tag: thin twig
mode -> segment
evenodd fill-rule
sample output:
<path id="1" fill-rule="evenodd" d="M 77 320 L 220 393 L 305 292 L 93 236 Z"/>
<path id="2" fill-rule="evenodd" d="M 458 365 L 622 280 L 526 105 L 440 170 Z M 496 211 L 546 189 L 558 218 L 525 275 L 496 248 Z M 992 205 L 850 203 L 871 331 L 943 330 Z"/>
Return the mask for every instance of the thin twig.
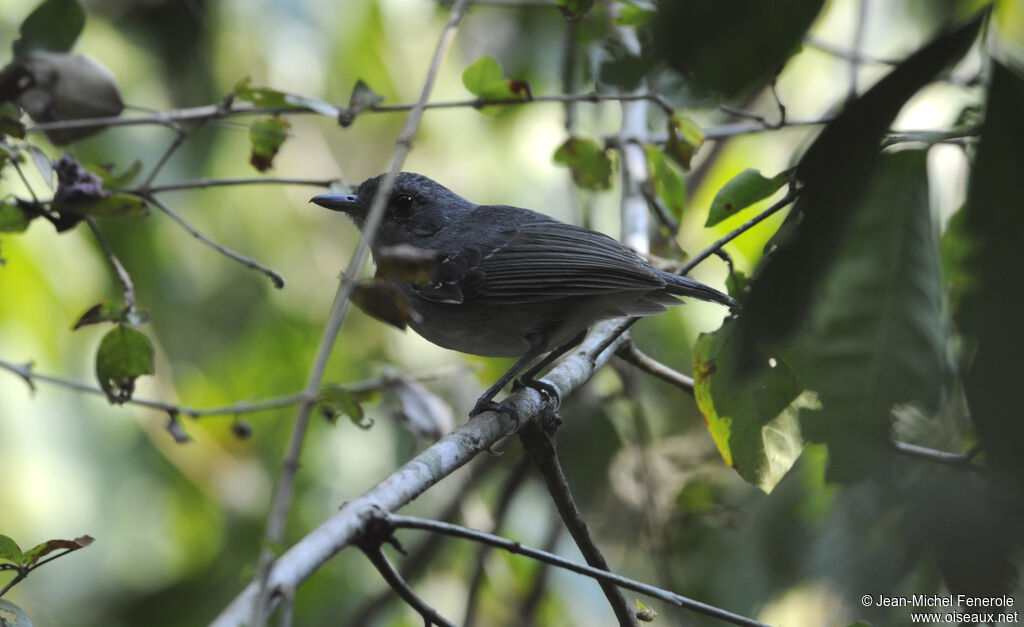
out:
<path id="1" fill-rule="evenodd" d="M 466 498 L 494 469 L 498 468 L 497 457 L 488 455 L 479 457 L 469 470 L 468 475 L 455 493 L 434 518 L 443 521 L 452 522 L 459 513 Z M 410 549 L 407 557 L 402 560 L 399 571 L 404 580 L 411 581 L 417 579 L 423 574 L 434 557 L 446 545 L 435 537 L 424 536 L 416 546 Z M 350 625 L 366 625 L 375 624 L 375 616 L 387 606 L 388 602 L 394 599 L 394 595 L 388 590 L 384 590 L 376 596 L 365 601 L 360 608 L 353 613 L 350 619 Z"/>
<path id="2" fill-rule="evenodd" d="M 596 568 L 610 572 L 610 568 L 590 533 L 586 522 L 575 503 L 562 468 L 551 436 L 535 421 L 531 421 L 520 430 L 519 436 L 527 453 L 542 476 L 559 513 L 567 529 L 579 548 L 587 563 Z M 620 625 L 625 626 L 636 624 L 635 616 L 619 587 L 604 581 L 598 581 Z"/>
<path id="3" fill-rule="evenodd" d="M 694 391 L 694 379 L 661 363 L 644 353 L 631 341 L 627 341 L 620 346 L 616 356 L 647 373 L 671 384 L 693 395 Z"/>
<path id="4" fill-rule="evenodd" d="M 175 137 L 158 160 L 140 187 L 143 193 L 147 192 L 150 186 L 168 161 L 190 135 L 196 131 L 207 119 L 201 119 L 190 125 L 188 129 L 184 129 L 179 126 L 174 127 Z"/>
<path id="5" fill-rule="evenodd" d="M 224 406 L 202 409 L 135 397 L 125 401 L 124 405 L 136 405 L 195 419 L 206 417 L 255 413 L 297 404 L 307 398 L 305 391 L 293 394 L 256 401 L 243 401 Z M 19 365 L 0 359 L 0 368 L 19 376 L 31 386 L 36 382 L 43 382 L 78 391 L 103 396 L 107 395 L 101 388 L 74 380 L 35 373 L 30 363 Z M 388 387 L 395 381 L 394 377 L 383 375 L 343 385 L 344 389 L 355 394 Z M 450 376 L 464 369 L 448 367 L 424 372 L 410 376 L 415 380 L 424 381 Z"/>
<path id="6" fill-rule="evenodd" d="M 319 388 L 326 366 L 347 311 L 355 280 L 366 260 L 392 186 L 410 148 L 444 57 L 467 6 L 469 0 L 456 0 L 441 34 L 426 74 L 419 98 L 411 110 L 401 134 L 397 141 L 390 168 L 381 183 L 369 210 L 359 244 L 339 285 L 331 311 L 308 381 L 306 391 L 312 393 Z M 254 601 L 252 624 L 256 627 L 264 626 L 269 596 L 268 579 L 276 557 L 271 547 L 282 542 L 304 438 L 312 412 L 312 402 L 303 402 L 299 406 L 289 445 L 275 488 L 257 568 L 258 592 Z"/>
<path id="7" fill-rule="evenodd" d="M 901 60 L 886 58 L 876 57 L 853 51 L 847 50 L 823 40 L 812 38 L 804 42 L 804 45 L 821 51 L 847 61 L 855 61 L 858 63 L 869 63 L 881 65 L 894 66 L 899 64 Z"/>
<path id="8" fill-rule="evenodd" d="M 503 483 L 494 507 L 493 519 L 491 527 L 493 533 L 498 533 L 508 513 L 512 500 L 524 484 L 529 466 L 528 456 L 523 455 L 512 468 Z M 475 623 L 477 604 L 484 577 L 486 559 L 489 552 L 489 547 L 481 544 L 475 555 L 469 579 L 468 590 L 464 618 L 462 623 L 463 627 L 470 627 Z"/>
<path id="9" fill-rule="evenodd" d="M 540 561 L 536 566 L 532 582 L 517 613 L 521 627 L 528 627 L 534 623 L 534 615 L 539 605 L 548 582 L 551 569 L 548 563 Z M 557 515 L 551 515 L 545 539 L 542 545 L 542 551 L 552 554 L 563 531 L 562 523 Z"/>
<path id="10" fill-rule="evenodd" d="M 684 608 L 738 625 L 753 627 L 769 627 L 763 623 L 713 606 L 696 601 L 678 594 L 630 579 L 605 570 L 577 563 L 553 554 L 524 546 L 520 543 L 472 529 L 451 524 L 409 516 L 386 514 L 383 519 L 395 528 L 417 529 L 430 531 L 483 543 L 502 549 L 510 553 L 521 555 L 580 574 L 663 601 L 677 607 Z"/>
<path id="11" fill-rule="evenodd" d="M 686 275 L 697 265 L 723 248 L 726 244 L 793 202 L 799 194 L 799 188 L 791 184 L 783 198 L 712 244 L 699 254 L 691 259 L 677 272 L 681 275 Z"/>
<path id="12" fill-rule="evenodd" d="M 858 0 L 858 10 L 856 22 L 853 35 L 851 54 L 848 60 L 850 76 L 847 99 L 851 101 L 857 98 L 859 73 L 861 62 L 860 58 L 868 17 L 868 0 Z"/>
<path id="13" fill-rule="evenodd" d="M 105 254 L 109 262 L 113 268 L 123 289 L 123 294 L 128 313 L 134 312 L 136 308 L 136 297 L 133 283 L 130 276 L 119 259 L 106 241 L 92 217 L 86 216 L 84 220 L 90 228 Z"/>
<path id="14" fill-rule="evenodd" d="M 151 193 L 141 196 L 169 216 L 194 237 L 203 243 L 229 258 L 266 275 L 278 289 L 284 288 L 285 280 L 279 273 L 251 258 L 228 248 L 212 240 L 201 233 L 166 204 Z"/>
<path id="15" fill-rule="evenodd" d="M 279 177 L 266 177 L 258 178 L 247 178 L 198 179 L 189 181 L 148 186 L 122 190 L 126 193 L 141 195 L 146 193 L 153 194 L 172 191 L 200 189 L 225 186 L 237 186 L 267 184 L 296 185 L 328 188 L 338 180 L 336 179 L 314 179 Z"/>
<path id="16" fill-rule="evenodd" d="M 988 466 L 972 461 L 976 454 L 975 450 L 965 453 L 954 453 L 942 451 L 891 439 L 890 444 L 894 450 L 904 455 L 958 468 L 985 473 L 992 471 Z"/>
<path id="17" fill-rule="evenodd" d="M 383 553 L 380 544 L 373 546 L 360 546 L 362 551 L 392 589 L 413 609 L 422 616 L 426 626 L 437 625 L 444 627 L 455 627 L 455 625 L 443 617 L 435 610 L 415 594 L 401 576 L 394 568 Z"/>

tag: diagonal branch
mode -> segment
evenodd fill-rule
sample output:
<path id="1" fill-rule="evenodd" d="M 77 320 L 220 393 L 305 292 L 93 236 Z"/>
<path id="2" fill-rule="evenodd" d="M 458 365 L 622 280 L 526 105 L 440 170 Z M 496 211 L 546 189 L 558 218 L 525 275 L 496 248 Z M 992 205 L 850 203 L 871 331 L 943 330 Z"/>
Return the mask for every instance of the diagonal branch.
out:
<path id="1" fill-rule="evenodd" d="M 518 424 L 505 413 L 483 412 L 446 436 L 389 475 L 362 495 L 345 503 L 340 509 L 281 555 L 273 564 L 267 579 L 267 587 L 296 586 L 311 576 L 335 554 L 354 543 L 370 518 L 380 512 L 394 512 L 514 431 Z M 577 350 L 566 357 L 542 379 L 556 388 L 559 397 L 564 398 L 586 381 L 611 358 L 621 340 L 608 341 L 608 336 L 616 327 L 615 320 L 598 324 Z M 217 627 L 251 625 L 253 606 L 259 592 L 259 581 L 253 581 L 230 603 L 212 623 Z M 530 388 L 517 390 L 507 401 L 524 421 L 541 413 L 546 407 L 540 393 Z M 276 602 L 271 595 L 268 603 Z"/>
<path id="2" fill-rule="evenodd" d="M 319 388 L 329 358 L 348 309 L 351 294 L 356 284 L 355 280 L 366 260 L 394 181 L 404 162 L 422 118 L 424 110 L 446 52 L 454 38 L 455 32 L 468 4 L 468 0 L 457 0 L 450 13 L 434 52 L 419 98 L 410 113 L 397 143 L 390 167 L 381 183 L 369 210 L 363 230 L 364 234 L 339 285 L 328 321 L 307 384 L 307 392 L 312 393 Z M 275 557 L 271 547 L 281 544 L 304 439 L 312 412 L 313 401 L 305 401 L 299 406 L 289 445 L 274 492 L 265 532 L 265 541 L 259 557 L 257 569 L 257 593 L 253 602 L 252 624 L 258 627 L 264 625 L 269 595 L 268 581 Z"/>

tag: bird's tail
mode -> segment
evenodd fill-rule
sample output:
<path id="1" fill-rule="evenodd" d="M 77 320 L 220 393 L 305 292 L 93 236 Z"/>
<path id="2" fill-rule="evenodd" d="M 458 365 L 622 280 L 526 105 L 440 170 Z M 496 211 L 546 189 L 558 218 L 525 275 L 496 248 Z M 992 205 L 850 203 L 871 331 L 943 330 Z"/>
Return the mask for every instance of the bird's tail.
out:
<path id="1" fill-rule="evenodd" d="M 729 296 L 718 291 L 693 279 L 675 274 L 660 272 L 661 276 L 666 282 L 665 290 L 674 295 L 696 298 L 702 300 L 717 303 L 737 310 L 740 306 L 738 302 Z"/>

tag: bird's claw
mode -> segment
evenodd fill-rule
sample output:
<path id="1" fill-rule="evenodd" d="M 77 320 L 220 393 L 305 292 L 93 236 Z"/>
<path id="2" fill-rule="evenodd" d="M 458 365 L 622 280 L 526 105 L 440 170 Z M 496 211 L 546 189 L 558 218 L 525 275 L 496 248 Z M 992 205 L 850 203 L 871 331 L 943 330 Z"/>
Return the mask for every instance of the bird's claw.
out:
<path id="1" fill-rule="evenodd" d="M 469 413 L 470 418 L 473 418 L 480 414 L 488 411 L 492 411 L 504 414 L 513 420 L 517 431 L 521 423 L 521 417 L 518 410 L 512 404 L 505 402 L 496 402 L 489 399 L 482 398 L 477 401 L 474 407 Z"/>
<path id="2" fill-rule="evenodd" d="M 557 388 L 551 384 L 543 381 L 530 378 L 532 379 L 518 379 L 514 381 L 513 389 L 525 387 L 535 390 L 542 395 L 546 401 L 554 404 L 556 410 L 561 406 L 561 399 L 560 394 Z"/>

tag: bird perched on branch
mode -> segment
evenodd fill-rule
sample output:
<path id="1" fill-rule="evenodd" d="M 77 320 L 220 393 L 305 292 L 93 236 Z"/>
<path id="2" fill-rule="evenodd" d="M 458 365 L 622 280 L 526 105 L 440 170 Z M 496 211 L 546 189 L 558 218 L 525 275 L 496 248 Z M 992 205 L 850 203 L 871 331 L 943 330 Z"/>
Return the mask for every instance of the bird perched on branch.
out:
<path id="1" fill-rule="evenodd" d="M 518 374 L 536 361 L 518 382 L 557 397 L 553 387 L 534 378 L 545 366 L 583 340 L 588 327 L 599 321 L 624 316 L 648 316 L 682 303 L 676 296 L 691 297 L 735 308 L 735 300 L 690 278 L 659 271 L 614 239 L 600 233 L 568 224 L 530 210 L 505 205 L 483 206 L 470 202 L 425 176 L 405 172 L 398 174 L 371 247 L 381 279 L 380 264 L 392 251 L 420 249 L 431 260 L 428 279 L 420 281 L 383 279 L 398 294 L 408 312 L 407 323 L 424 338 L 440 346 L 461 352 L 491 357 L 519 357 L 515 365 L 481 396 L 470 415 L 493 409 L 509 412 L 509 407 L 493 402 L 493 397 Z M 384 174 L 362 182 L 354 193 L 317 195 L 310 202 L 346 214 L 361 231 Z"/>

